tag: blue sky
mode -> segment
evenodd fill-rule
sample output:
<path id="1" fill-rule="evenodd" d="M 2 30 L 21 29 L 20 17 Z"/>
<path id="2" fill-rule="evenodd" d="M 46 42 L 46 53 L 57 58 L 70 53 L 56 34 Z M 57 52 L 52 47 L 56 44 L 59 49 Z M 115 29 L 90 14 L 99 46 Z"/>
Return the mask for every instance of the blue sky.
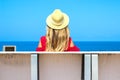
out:
<path id="1" fill-rule="evenodd" d="M 46 19 L 49 14 L 52 13 L 53 10 L 57 8 L 61 9 L 64 12 L 68 14 L 70 18 L 70 22 L 69 26 L 70 30 L 70 34 L 73 40 L 76 41 L 120 41 L 120 0 L 59 0 L 61 1 L 53 0 L 0 0 L 0 41 L 39 41 L 39 39 L 41 36 L 46 34 Z"/>

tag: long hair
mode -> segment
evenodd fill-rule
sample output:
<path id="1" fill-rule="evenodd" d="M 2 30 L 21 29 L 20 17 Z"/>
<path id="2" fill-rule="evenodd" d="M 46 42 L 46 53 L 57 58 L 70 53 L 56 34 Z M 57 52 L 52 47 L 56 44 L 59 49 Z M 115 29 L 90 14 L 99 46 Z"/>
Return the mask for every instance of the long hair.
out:
<path id="1" fill-rule="evenodd" d="M 46 37 L 47 41 L 46 46 L 47 44 L 46 49 L 46 51 L 64 51 L 68 48 L 69 38 L 70 35 L 68 27 L 66 27 L 63 29 L 53 29 L 48 26 L 47 25 L 47 30 Z"/>

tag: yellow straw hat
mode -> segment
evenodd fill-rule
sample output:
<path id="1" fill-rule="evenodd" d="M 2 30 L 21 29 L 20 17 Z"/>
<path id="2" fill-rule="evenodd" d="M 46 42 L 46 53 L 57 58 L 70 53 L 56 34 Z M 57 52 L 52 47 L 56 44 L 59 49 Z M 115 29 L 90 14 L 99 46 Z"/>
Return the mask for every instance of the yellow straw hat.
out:
<path id="1" fill-rule="evenodd" d="M 67 14 L 63 13 L 60 9 L 55 9 L 52 14 L 51 14 L 47 17 L 46 22 L 49 27 L 53 29 L 62 29 L 66 27 L 67 27 L 67 26 L 69 23 L 69 16 L 68 18 Z"/>

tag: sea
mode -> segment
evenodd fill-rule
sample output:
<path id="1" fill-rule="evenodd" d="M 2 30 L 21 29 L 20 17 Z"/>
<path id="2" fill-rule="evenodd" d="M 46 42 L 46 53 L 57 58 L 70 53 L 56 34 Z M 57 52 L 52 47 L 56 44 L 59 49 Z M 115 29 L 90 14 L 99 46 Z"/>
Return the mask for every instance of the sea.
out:
<path id="1" fill-rule="evenodd" d="M 120 41 L 74 41 L 74 43 L 79 49 L 80 47 L 80 51 L 120 51 Z M 2 42 L 0 42 L 0 51 L 3 51 L 3 46 L 16 46 L 16 51 L 36 51 L 36 49 L 38 45 L 39 42 L 37 41 L 6 41 L 8 42 L 4 41 Z"/>

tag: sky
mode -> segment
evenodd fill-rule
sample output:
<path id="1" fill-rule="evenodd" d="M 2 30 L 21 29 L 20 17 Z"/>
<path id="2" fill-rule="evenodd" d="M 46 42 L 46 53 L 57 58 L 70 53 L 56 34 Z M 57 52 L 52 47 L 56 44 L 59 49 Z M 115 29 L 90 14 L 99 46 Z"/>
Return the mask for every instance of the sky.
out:
<path id="1" fill-rule="evenodd" d="M 0 41 L 39 41 L 40 37 L 46 34 L 46 20 L 47 16 L 51 14 L 55 9 L 60 9 L 70 17 L 69 30 L 70 28 L 70 36 L 72 37 L 73 41 L 120 41 L 120 0 L 59 0 L 61 1 L 55 0 L 0 0 Z"/>

